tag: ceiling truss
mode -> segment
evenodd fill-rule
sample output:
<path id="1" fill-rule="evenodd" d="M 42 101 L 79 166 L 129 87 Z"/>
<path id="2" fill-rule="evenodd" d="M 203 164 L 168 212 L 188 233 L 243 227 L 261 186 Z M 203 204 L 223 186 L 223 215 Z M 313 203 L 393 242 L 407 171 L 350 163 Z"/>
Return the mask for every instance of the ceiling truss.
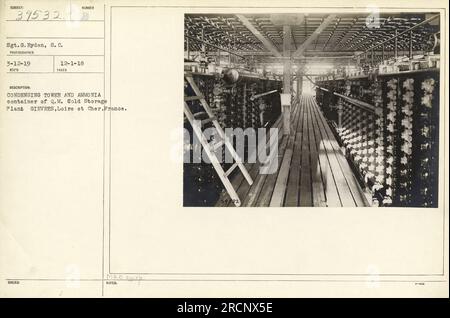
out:
<path id="1" fill-rule="evenodd" d="M 363 14 L 334 14 L 330 15 L 318 14 L 305 14 L 301 24 L 291 25 L 291 33 L 292 47 L 295 51 L 292 56 L 310 55 L 309 51 L 314 51 L 317 56 L 328 55 L 332 52 L 349 53 L 364 51 L 374 45 L 391 38 L 395 30 L 400 33 L 425 20 L 427 15 L 422 13 L 406 14 L 382 14 L 368 24 L 367 13 Z M 280 57 L 283 50 L 283 25 L 273 23 L 270 14 L 247 14 L 243 15 L 225 14 L 185 14 L 185 34 L 225 49 L 244 55 L 253 55 L 257 57 L 268 53 L 273 56 Z M 426 24 L 417 28 L 411 33 L 413 49 L 415 51 L 421 51 L 431 34 L 439 31 L 439 25 Z M 409 50 L 410 35 L 398 38 L 398 50 Z M 185 49 L 188 44 L 190 51 L 200 51 L 202 47 L 202 42 L 185 40 Z M 394 41 L 384 44 L 384 51 L 388 54 L 394 50 Z"/>

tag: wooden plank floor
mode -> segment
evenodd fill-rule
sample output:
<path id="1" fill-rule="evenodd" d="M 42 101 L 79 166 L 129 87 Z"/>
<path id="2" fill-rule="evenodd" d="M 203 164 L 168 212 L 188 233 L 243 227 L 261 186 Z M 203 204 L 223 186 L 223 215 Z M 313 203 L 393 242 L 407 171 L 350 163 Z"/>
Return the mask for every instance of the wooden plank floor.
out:
<path id="1" fill-rule="evenodd" d="M 243 206 L 293 206 L 344 207 L 369 206 L 368 202 L 334 136 L 326 120 L 320 111 L 313 96 L 301 96 L 300 101 L 293 110 L 291 116 L 291 135 L 279 137 L 278 166 L 277 172 L 269 175 L 259 174 L 259 164 L 246 165 L 254 181 L 251 187 L 240 174 L 236 174 L 232 179 L 232 183 L 238 194 Z M 228 194 L 224 191 L 216 206 L 233 206 L 229 199 Z M 280 127 L 280 120 L 275 127 Z"/>

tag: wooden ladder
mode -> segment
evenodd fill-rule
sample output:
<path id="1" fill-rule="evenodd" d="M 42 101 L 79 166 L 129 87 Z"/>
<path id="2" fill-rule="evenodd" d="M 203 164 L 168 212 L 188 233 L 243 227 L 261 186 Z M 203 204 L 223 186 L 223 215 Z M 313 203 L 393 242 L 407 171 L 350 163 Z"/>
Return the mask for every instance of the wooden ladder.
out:
<path id="1" fill-rule="evenodd" d="M 217 120 L 208 104 L 190 73 L 185 73 L 184 77 L 196 95 L 192 96 L 184 96 L 184 113 L 193 128 L 193 130 L 199 140 L 207 155 L 223 184 L 231 199 L 236 206 L 240 206 L 241 202 L 236 191 L 230 181 L 229 176 L 237 166 L 241 171 L 249 185 L 252 185 L 253 181 L 241 159 L 236 152 L 232 144 L 225 134 L 224 131 Z M 201 125 L 195 124 L 196 119 L 190 108 L 189 102 L 199 100 L 209 118 L 200 121 L 203 124 L 208 122 L 212 122 L 221 139 L 213 144 L 209 143 L 201 128 Z M 225 171 L 222 167 L 217 157 L 215 151 L 224 145 L 226 147 L 232 156 L 234 162 L 230 168 Z"/>

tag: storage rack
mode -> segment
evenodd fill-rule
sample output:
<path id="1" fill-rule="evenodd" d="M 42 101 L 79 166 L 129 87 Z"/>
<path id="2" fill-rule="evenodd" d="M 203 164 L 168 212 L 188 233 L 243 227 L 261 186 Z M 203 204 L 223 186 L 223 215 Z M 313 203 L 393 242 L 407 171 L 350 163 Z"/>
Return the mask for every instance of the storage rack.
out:
<path id="1" fill-rule="evenodd" d="M 228 84 L 220 74 L 191 73 L 196 83 L 204 95 L 207 102 L 212 109 L 221 127 L 226 128 L 258 128 L 263 127 L 270 128 L 280 115 L 281 110 L 279 94 L 266 95 L 253 100 L 253 96 L 272 90 L 281 91 L 281 81 L 267 79 L 259 76 L 249 77 L 244 77 L 235 83 Z M 223 185 L 211 165 L 202 161 L 198 163 L 184 163 L 184 206 L 209 206 L 215 203 L 223 190 Z M 192 159 L 194 152 L 198 152 L 202 149 L 194 149 L 194 144 L 191 139 L 185 146 L 185 155 Z M 185 119 L 184 128 L 193 136 L 191 125 Z M 192 108 L 194 112 L 197 104 L 197 111 L 201 109 L 199 102 L 194 102 Z M 225 170 L 229 168 L 231 164 L 223 162 L 222 166 Z M 185 95 L 193 95 L 189 91 L 185 82 Z M 222 159 L 225 159 L 225 152 L 222 152 Z M 249 155 L 246 148 L 245 159 Z"/>
<path id="2" fill-rule="evenodd" d="M 349 159 L 358 170 L 365 185 L 370 189 L 373 196 L 373 206 L 413 206 L 436 207 L 438 200 L 438 165 L 439 141 L 437 133 L 439 129 L 439 71 L 434 69 L 417 72 L 408 72 L 382 75 L 374 78 L 362 77 L 322 81 L 316 82 L 318 86 L 316 97 L 318 102 L 327 118 L 332 122 Z"/>

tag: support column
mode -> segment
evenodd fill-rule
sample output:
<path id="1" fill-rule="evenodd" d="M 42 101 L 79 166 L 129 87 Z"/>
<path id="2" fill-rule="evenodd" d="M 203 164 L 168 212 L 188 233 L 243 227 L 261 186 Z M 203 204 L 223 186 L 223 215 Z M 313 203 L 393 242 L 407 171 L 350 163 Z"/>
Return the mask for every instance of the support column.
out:
<path id="1" fill-rule="evenodd" d="M 286 95 L 282 99 L 283 128 L 283 135 L 290 135 L 291 99 L 291 69 L 292 65 L 290 57 L 291 53 L 291 27 L 286 24 L 283 28 L 283 57 L 285 58 L 284 62 L 283 75 L 283 93 Z"/>
<path id="2" fill-rule="evenodd" d="M 301 64 L 299 64 L 297 71 L 296 77 L 297 79 L 297 98 L 299 99 L 302 94 L 303 86 L 303 65 Z"/>

